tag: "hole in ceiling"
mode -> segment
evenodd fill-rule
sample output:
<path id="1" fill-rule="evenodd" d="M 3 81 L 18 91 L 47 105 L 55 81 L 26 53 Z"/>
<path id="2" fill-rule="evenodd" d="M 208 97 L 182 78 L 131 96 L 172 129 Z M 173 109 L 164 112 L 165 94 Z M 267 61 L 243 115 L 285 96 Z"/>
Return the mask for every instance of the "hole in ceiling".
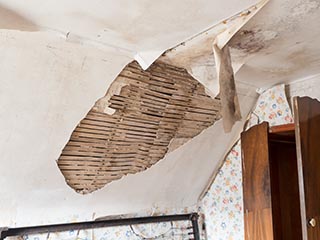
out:
<path id="1" fill-rule="evenodd" d="M 220 119 L 220 102 L 219 98 L 213 99 L 205 94 L 205 88 L 184 69 L 175 67 L 159 62 L 154 63 L 147 71 L 143 71 L 136 61 L 127 65 L 111 85 L 105 97 L 101 98 L 74 130 L 69 141 L 64 148 L 57 162 L 58 166 L 65 178 L 68 185 L 79 193 L 86 194 L 101 188 L 112 181 L 119 179 L 128 174 L 133 174 L 147 169 L 163 158 L 165 154 L 176 149 Z"/>

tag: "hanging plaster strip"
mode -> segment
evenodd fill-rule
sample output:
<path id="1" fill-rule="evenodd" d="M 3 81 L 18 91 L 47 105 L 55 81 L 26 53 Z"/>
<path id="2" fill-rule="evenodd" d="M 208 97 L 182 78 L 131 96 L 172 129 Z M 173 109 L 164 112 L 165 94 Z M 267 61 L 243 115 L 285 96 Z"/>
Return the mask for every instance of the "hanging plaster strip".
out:
<path id="1" fill-rule="evenodd" d="M 221 111 L 223 122 L 224 131 L 227 133 L 231 131 L 233 126 L 235 122 L 241 120 L 241 114 L 236 88 L 234 76 L 234 72 L 232 66 L 230 53 L 229 48 L 227 44 L 230 40 L 242 27 L 246 23 L 252 18 L 255 14 L 248 18 L 245 19 L 239 18 L 236 20 L 236 24 L 229 29 L 223 32 L 216 37 L 213 45 L 213 49 L 216 67 L 217 74 L 217 78 L 219 83 L 219 90 L 221 101 L 222 106 Z M 260 3 L 260 8 L 254 13 L 257 13 L 269 0 L 265 0 Z"/>
<path id="2" fill-rule="evenodd" d="M 228 133 L 232 130 L 232 128 L 236 121 L 241 120 L 241 115 L 235 83 L 233 71 L 231 63 L 231 60 L 229 48 L 226 44 L 221 50 L 215 43 L 213 47 L 214 49 L 214 53 L 216 61 L 217 75 L 219 80 L 220 90 L 220 97 L 222 106 L 221 111 L 222 118 L 223 122 L 224 131 Z"/>
<path id="3" fill-rule="evenodd" d="M 223 50 L 224 48 L 234 35 L 253 17 L 270 1 L 268 0 L 262 0 L 257 4 L 247 10 L 242 12 L 238 17 L 232 19 L 232 22 L 226 30 L 216 36 L 213 43 L 213 50 L 214 54 L 217 73 L 217 77 L 215 87 L 216 85 L 216 89 L 209 89 L 211 92 L 210 96 L 216 96 L 219 92 L 221 95 L 221 81 L 219 78 L 219 74 L 221 65 L 229 63 L 223 63 L 221 57 L 223 53 L 224 60 L 229 61 L 230 56 L 228 57 L 224 55 L 226 54 L 230 55 L 229 50 Z M 242 64 L 239 66 L 237 66 L 236 71 L 229 69 L 229 71 L 232 71 L 233 75 L 241 68 Z M 228 133 L 231 129 L 228 131 L 225 126 L 226 133 L 227 131 Z"/>

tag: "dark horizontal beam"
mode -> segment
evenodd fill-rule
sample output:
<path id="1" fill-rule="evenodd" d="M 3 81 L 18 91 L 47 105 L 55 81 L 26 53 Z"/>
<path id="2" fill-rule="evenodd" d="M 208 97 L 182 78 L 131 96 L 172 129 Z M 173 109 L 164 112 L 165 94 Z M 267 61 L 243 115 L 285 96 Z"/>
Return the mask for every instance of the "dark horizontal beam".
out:
<path id="1" fill-rule="evenodd" d="M 27 227 L 9 228 L 5 229 L 4 227 L 0 233 L 0 240 L 4 240 L 6 237 L 17 236 L 22 236 L 30 234 L 36 234 L 57 232 L 61 232 L 71 230 L 80 230 L 91 229 L 120 226 L 153 223 L 165 222 L 180 221 L 185 221 L 187 220 L 193 223 L 195 219 L 198 219 L 198 213 L 192 213 L 190 214 L 173 215 L 157 216 L 144 217 L 130 218 L 116 219 L 102 220 L 92 221 L 72 223 L 62 224 L 44 225 Z"/>

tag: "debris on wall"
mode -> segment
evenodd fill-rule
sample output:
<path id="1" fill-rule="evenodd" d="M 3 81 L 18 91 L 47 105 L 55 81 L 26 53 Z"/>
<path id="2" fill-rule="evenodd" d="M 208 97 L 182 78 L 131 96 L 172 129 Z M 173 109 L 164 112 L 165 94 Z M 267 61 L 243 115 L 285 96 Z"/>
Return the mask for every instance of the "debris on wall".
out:
<path id="1" fill-rule="evenodd" d="M 206 94 L 203 86 L 189 75 L 186 70 L 158 62 L 152 65 L 146 72 L 135 62 L 131 62 L 119 75 L 110 88 L 105 97 L 101 98 L 74 130 L 69 141 L 64 148 L 57 163 L 65 178 L 68 185 L 78 192 L 84 194 L 89 193 L 101 188 L 113 180 L 119 179 L 125 175 L 140 172 L 150 167 L 163 158 L 168 151 L 172 151 L 182 145 L 208 127 L 220 118 L 220 102 L 218 98 L 213 99 Z M 114 109 L 114 113 L 110 116 L 110 109 Z"/>

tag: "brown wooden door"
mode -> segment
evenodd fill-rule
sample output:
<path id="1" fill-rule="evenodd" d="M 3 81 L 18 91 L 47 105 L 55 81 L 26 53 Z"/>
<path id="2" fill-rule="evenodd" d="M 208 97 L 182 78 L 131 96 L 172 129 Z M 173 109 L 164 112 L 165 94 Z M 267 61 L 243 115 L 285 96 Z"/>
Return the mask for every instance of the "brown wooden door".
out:
<path id="1" fill-rule="evenodd" d="M 271 188 L 270 178 L 269 163 L 268 134 L 268 123 L 263 123 L 253 127 L 247 131 L 241 134 L 242 158 L 243 191 L 244 205 L 245 240 L 273 240 L 272 213 Z"/>
<path id="2" fill-rule="evenodd" d="M 320 102 L 314 99 L 307 97 L 300 98 L 299 96 L 294 99 L 294 112 L 296 129 L 295 130 L 297 151 L 299 182 L 300 198 L 303 239 L 306 240 L 320 240 Z"/>

